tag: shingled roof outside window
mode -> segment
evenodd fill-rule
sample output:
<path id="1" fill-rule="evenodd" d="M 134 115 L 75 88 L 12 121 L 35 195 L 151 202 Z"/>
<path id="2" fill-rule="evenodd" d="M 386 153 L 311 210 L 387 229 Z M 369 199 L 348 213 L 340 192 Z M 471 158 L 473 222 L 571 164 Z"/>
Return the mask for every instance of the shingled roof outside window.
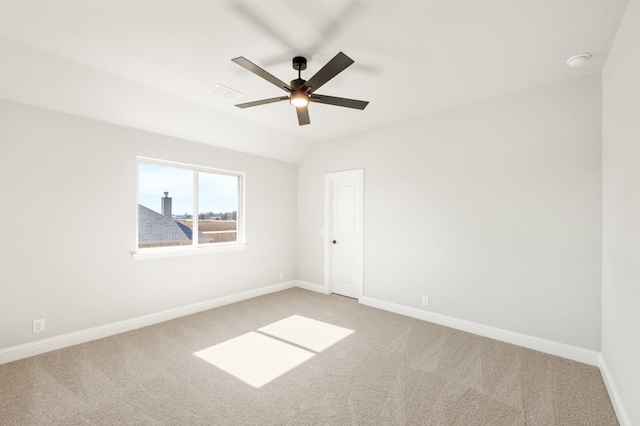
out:
<path id="1" fill-rule="evenodd" d="M 154 211 L 140 204 L 138 206 L 138 248 L 191 245 L 193 237 L 193 230 L 188 226 Z M 199 242 L 207 243 L 213 241 L 210 237 L 202 233 L 198 233 L 198 238 Z"/>

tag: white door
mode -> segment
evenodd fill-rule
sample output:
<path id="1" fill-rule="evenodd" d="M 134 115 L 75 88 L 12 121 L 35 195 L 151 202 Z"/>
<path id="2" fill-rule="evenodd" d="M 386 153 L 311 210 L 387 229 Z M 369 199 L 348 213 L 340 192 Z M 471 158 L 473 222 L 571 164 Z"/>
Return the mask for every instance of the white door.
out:
<path id="1" fill-rule="evenodd" d="M 362 296 L 363 262 L 363 169 L 327 174 L 325 178 L 325 229 L 329 232 L 325 232 L 325 283 L 330 292 L 358 299 Z"/>

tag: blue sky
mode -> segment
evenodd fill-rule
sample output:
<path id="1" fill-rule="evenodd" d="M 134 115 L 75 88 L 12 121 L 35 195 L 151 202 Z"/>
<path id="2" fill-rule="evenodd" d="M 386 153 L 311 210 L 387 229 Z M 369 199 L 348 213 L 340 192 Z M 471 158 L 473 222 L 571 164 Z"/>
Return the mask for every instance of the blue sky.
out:
<path id="1" fill-rule="evenodd" d="M 155 211 L 160 213 L 161 201 L 167 191 L 172 199 L 172 210 L 173 214 L 181 215 L 185 213 L 193 215 L 193 178 L 194 174 L 192 170 L 175 167 L 139 162 L 139 203 Z M 238 177 L 200 172 L 199 177 L 199 191 L 200 195 L 199 208 L 200 213 L 213 212 L 231 212 L 238 209 Z"/>

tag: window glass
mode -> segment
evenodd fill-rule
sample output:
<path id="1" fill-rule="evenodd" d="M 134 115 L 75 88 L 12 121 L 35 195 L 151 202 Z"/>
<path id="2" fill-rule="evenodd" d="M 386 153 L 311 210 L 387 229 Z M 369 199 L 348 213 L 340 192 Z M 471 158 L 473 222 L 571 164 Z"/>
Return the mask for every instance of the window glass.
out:
<path id="1" fill-rule="evenodd" d="M 199 207 L 198 224 L 198 231 L 208 237 L 201 243 L 212 243 L 237 241 L 238 188 L 239 184 L 239 178 L 234 176 L 200 172 L 198 180 Z"/>
<path id="2" fill-rule="evenodd" d="M 231 243 L 238 242 L 241 181 L 241 175 L 227 172 L 218 173 L 195 166 L 181 165 L 177 166 L 140 160 L 138 164 L 138 249 L 161 247 L 209 245 L 217 243 Z"/>

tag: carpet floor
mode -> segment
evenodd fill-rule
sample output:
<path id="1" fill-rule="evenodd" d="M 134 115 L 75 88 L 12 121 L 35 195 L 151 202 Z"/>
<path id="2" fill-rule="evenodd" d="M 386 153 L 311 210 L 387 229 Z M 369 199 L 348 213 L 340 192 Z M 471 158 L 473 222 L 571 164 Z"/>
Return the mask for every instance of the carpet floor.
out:
<path id="1" fill-rule="evenodd" d="M 324 295 L 294 288 L 91 342 L 0 365 L 0 425 L 454 425 L 618 425 L 617 419 L 598 368 L 358 304 L 355 300 L 333 295 Z M 281 365 L 288 356 L 267 358 L 281 347 L 295 361 L 291 368 Z M 241 375 L 247 373 L 261 375 L 253 385 Z M 269 377 L 271 365 L 281 369 Z M 309 335 L 317 335 L 320 343 L 308 340 Z M 225 362 L 222 370 L 214 362 Z M 245 369 L 243 362 L 253 363 Z"/>

